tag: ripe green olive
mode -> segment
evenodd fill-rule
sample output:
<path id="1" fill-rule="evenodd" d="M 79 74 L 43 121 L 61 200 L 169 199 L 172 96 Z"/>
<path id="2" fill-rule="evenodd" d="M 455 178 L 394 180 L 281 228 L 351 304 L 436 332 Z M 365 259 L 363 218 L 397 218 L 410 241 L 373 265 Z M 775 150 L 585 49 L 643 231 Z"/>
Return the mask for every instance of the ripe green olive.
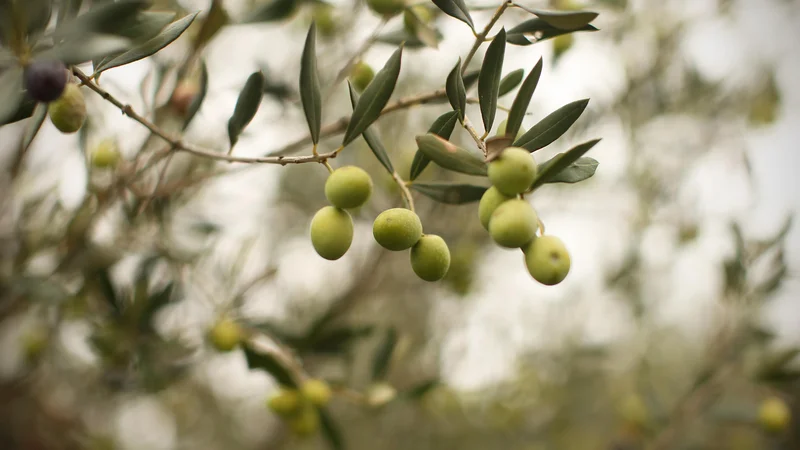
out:
<path id="1" fill-rule="evenodd" d="M 373 187 L 373 183 L 371 178 L 367 172 L 356 166 L 347 166 L 337 169 L 329 175 L 325 185 L 325 194 L 329 202 L 334 206 L 341 209 L 356 208 L 362 206 L 369 198 L 372 192 Z"/>
<path id="2" fill-rule="evenodd" d="M 99 143 L 92 153 L 91 160 L 93 166 L 99 168 L 113 168 L 117 166 L 121 158 L 120 153 L 117 148 L 116 143 L 112 140 L 108 139 Z"/>
<path id="3" fill-rule="evenodd" d="M 776 433 L 785 430 L 791 421 L 791 412 L 789 408 L 783 400 L 777 397 L 770 397 L 762 402 L 758 411 L 758 421 L 761 427 L 770 432 Z"/>
<path id="4" fill-rule="evenodd" d="M 299 412 L 302 405 L 302 398 L 299 392 L 295 389 L 281 388 L 278 392 L 271 396 L 267 402 L 267 407 L 280 417 L 290 417 Z"/>
<path id="5" fill-rule="evenodd" d="M 505 202 L 498 206 L 492 215 L 489 224 L 489 232 L 495 242 L 502 247 L 511 248 L 520 248 L 527 244 L 534 238 L 538 224 L 538 217 L 534 209 L 527 201 L 520 199 L 513 199 Z"/>
<path id="6" fill-rule="evenodd" d="M 420 220 L 416 213 L 404 208 L 394 208 L 382 212 L 378 215 L 373 224 L 373 235 L 376 242 L 386 249 L 393 251 L 400 251 L 408 249 L 415 245 L 420 239 L 422 235 L 422 225 Z"/>
<path id="7" fill-rule="evenodd" d="M 488 168 L 488 177 L 492 184 L 502 193 L 506 195 L 511 196 L 524 192 L 529 189 L 537 175 L 537 165 L 528 151 L 522 148 L 514 147 L 510 147 L 503 150 L 498 158 L 489 163 Z"/>
<path id="8" fill-rule="evenodd" d="M 331 37 L 335 35 L 338 30 L 338 25 L 334 15 L 334 8 L 325 4 L 321 4 L 314 7 L 312 14 L 313 19 L 322 37 Z"/>
<path id="9" fill-rule="evenodd" d="M 336 260 L 342 257 L 347 251 L 352 243 L 354 230 L 353 221 L 350 215 L 347 211 L 331 206 L 327 206 L 322 208 L 316 213 L 312 219 L 310 227 L 310 233 L 312 244 L 316 252 L 322 257 L 328 260 Z"/>
<path id="10" fill-rule="evenodd" d="M 434 235 L 424 235 L 419 240 L 411 249 L 410 256 L 411 265 L 413 270 L 421 279 L 431 282 L 441 280 L 447 273 L 450 267 L 451 257 L 449 249 L 445 241 L 440 236 Z"/>
<path id="11" fill-rule="evenodd" d="M 570 266 L 571 262 L 569 253 L 560 238 L 550 235 L 544 235 L 536 238 L 527 246 L 523 250 L 525 254 L 525 261 L 527 269 L 534 279 L 543 284 L 549 286 L 558 284 L 564 280 L 570 271 Z"/>
<path id="12" fill-rule="evenodd" d="M 234 321 L 228 318 L 223 318 L 212 327 L 209 333 L 209 337 L 213 347 L 220 351 L 225 352 L 231 351 L 239 345 L 243 338 L 243 332 L 240 326 Z"/>
<path id="13" fill-rule="evenodd" d="M 367 0 L 367 6 L 373 11 L 381 16 L 392 17 L 401 13 L 402 13 L 405 8 L 405 0 Z"/>
<path id="14" fill-rule="evenodd" d="M 433 13 L 429 8 L 421 4 L 418 4 L 404 10 L 403 15 L 403 22 L 405 30 L 412 36 L 416 35 L 418 24 L 417 20 L 413 17 L 414 13 L 418 19 L 423 23 L 428 24 L 433 18 Z"/>
<path id="15" fill-rule="evenodd" d="M 303 396 L 315 406 L 323 406 L 327 405 L 331 398 L 332 394 L 330 386 L 325 381 L 317 379 L 310 379 L 303 383 L 301 390 Z"/>
<path id="16" fill-rule="evenodd" d="M 496 209 L 503 203 L 516 197 L 513 196 L 508 196 L 500 192 L 496 187 L 492 186 L 483 194 L 479 203 L 478 212 L 481 225 L 487 230 L 489 229 L 490 218 Z"/>
<path id="17" fill-rule="evenodd" d="M 352 67 L 350 75 L 350 80 L 357 92 L 361 92 L 365 90 L 374 77 L 375 74 L 372 68 L 366 62 L 360 61 Z"/>
<path id="18" fill-rule="evenodd" d="M 65 88 L 62 94 L 59 98 L 48 105 L 48 111 L 50 119 L 54 126 L 63 133 L 75 133 L 82 127 L 85 122 L 87 114 L 85 100 L 80 88 L 77 84 L 69 83 Z"/>

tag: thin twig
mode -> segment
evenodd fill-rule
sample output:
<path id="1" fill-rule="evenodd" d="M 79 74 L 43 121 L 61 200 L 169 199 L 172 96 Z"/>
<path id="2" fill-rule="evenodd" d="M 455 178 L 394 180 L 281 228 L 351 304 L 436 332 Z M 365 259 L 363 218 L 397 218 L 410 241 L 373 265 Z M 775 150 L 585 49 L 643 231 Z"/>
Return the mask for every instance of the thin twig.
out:
<path id="1" fill-rule="evenodd" d="M 463 127 L 465 128 L 476 143 L 479 149 L 480 149 L 484 156 L 488 156 L 488 150 L 484 141 L 483 138 L 478 135 L 477 132 L 472 125 L 468 117 L 464 116 Z"/>
<path id="2" fill-rule="evenodd" d="M 395 171 L 391 174 L 393 178 L 400 188 L 405 201 L 408 207 L 411 211 L 415 211 L 415 207 L 411 193 L 406 184 L 405 180 Z"/>
<path id="3" fill-rule="evenodd" d="M 491 29 L 511 3 L 505 0 L 496 10 L 489 22 L 481 32 L 477 35 L 474 43 L 462 65 L 462 76 L 466 71 L 468 66 L 477 51 L 481 45 L 486 39 L 486 37 Z"/>

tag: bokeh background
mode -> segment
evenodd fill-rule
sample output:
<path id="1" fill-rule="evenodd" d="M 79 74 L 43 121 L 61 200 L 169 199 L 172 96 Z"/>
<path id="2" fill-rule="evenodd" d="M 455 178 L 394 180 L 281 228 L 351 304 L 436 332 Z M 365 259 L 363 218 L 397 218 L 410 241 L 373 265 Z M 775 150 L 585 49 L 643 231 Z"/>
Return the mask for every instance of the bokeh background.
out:
<path id="1" fill-rule="evenodd" d="M 163 200 L 132 225 L 118 208 L 100 214 L 90 233 L 93 245 L 120 253 L 112 273 L 124 292 L 144 257 L 162 253 L 158 274 L 179 281 L 182 297 L 156 315 L 155 330 L 182 350 L 165 345 L 152 350 L 177 368 L 154 385 L 141 379 L 146 367 L 115 367 L 92 343 L 104 323 L 74 299 L 32 302 L 2 309 L 0 328 L 0 447 L 12 449 L 115 448 L 136 450 L 326 448 L 325 437 L 297 438 L 264 406 L 277 384 L 265 371 L 249 370 L 243 352 L 218 353 L 205 342 L 208 328 L 224 311 L 295 346 L 308 372 L 345 389 L 329 407 L 348 449 L 800 449 L 795 351 L 800 344 L 800 232 L 791 218 L 800 205 L 798 130 L 800 110 L 800 3 L 793 0 L 594 0 L 575 3 L 599 14 L 596 33 L 574 33 L 570 42 L 548 40 L 525 47 L 507 46 L 504 74 L 520 68 L 528 72 L 541 56 L 545 66 L 523 127 L 527 128 L 568 101 L 591 98 L 587 111 L 564 137 L 534 155 L 539 162 L 594 137 L 603 140 L 587 154 L 600 162 L 595 177 L 576 185 L 557 184 L 541 187 L 531 199 L 548 231 L 564 239 L 573 259 L 570 275 L 561 285 L 546 288 L 530 279 L 519 252 L 497 248 L 477 221 L 477 204 L 451 206 L 415 197 L 426 231 L 444 236 L 454 258 L 448 278 L 434 285 L 415 278 L 405 253 L 386 252 L 371 239 L 371 222 L 380 211 L 402 204 L 398 190 L 361 139 L 346 149 L 333 165 L 358 164 L 370 171 L 377 188 L 370 202 L 354 214 L 357 232 L 350 252 L 338 262 L 318 258 L 307 235 L 311 215 L 324 204 L 325 168 L 315 164 L 293 166 L 210 164 L 184 154 L 174 158 L 166 172 L 166 184 L 211 168 L 225 172 Z M 301 51 L 314 6 L 304 3 L 284 22 L 225 26 L 202 52 L 208 71 L 208 94 L 184 139 L 211 148 L 227 148 L 227 120 L 249 73 L 262 69 L 273 87 L 234 150 L 240 156 L 267 154 L 306 135 L 307 127 L 296 93 Z M 7 174 L 26 121 L 0 128 L 3 242 L 61 235 L 94 186 L 108 182 L 108 175 L 88 172 L 85 153 L 103 139 L 114 138 L 130 160 L 148 139 L 147 131 L 85 88 L 91 116 L 84 134 L 65 136 L 46 121 L 16 178 Z M 138 111 L 151 113 L 160 105 L 191 40 L 191 32 L 153 57 L 103 74 L 100 85 Z M 437 48 L 407 49 L 394 99 L 436 90 L 475 38 L 464 24 L 441 14 L 434 23 L 444 37 Z M 333 1 L 337 32 L 317 42 L 323 89 L 381 22 L 361 1 Z M 413 107 L 382 118 L 376 127 L 398 171 L 406 177 L 416 148 L 414 138 L 450 107 L 446 103 Z M 375 386 L 370 369 L 388 335 L 397 338 L 385 381 L 399 394 L 382 407 L 367 406 L 359 396 Z M 782 434 L 764 433 L 755 422 L 760 403 L 771 395 L 783 398 L 795 411 L 794 426 Z M 24 272 L 34 277 L 50 273 L 58 260 L 57 246 L 42 246 L 26 260 Z M 323 124 L 350 113 L 346 85 L 340 82 L 326 97 Z M 300 342 L 313 328 L 324 327 L 360 334 L 346 342 Z M 378 70 L 396 47 L 376 42 L 362 58 Z M 259 1 L 224 0 L 224 8 L 234 21 L 259 7 Z M 478 29 L 486 23 L 498 2 L 469 3 Z M 47 329 L 46 348 L 32 360 L 26 341 Z M 453 181 L 467 179 L 431 166 L 420 179 Z M 530 15 L 514 7 L 497 24 L 510 29 Z M 207 11 L 210 1 L 161 2 L 165 7 Z M 457 128 L 452 139 L 465 147 L 473 145 L 465 131 Z M 383 26 L 385 32 L 402 28 L 401 16 Z M 523 1 L 528 7 L 559 8 L 545 1 Z M 336 149 L 339 140 L 323 141 L 321 152 Z M 477 122 L 477 104 L 466 111 Z M 478 69 L 485 45 L 471 67 Z M 513 90 L 499 104 L 510 106 Z"/>

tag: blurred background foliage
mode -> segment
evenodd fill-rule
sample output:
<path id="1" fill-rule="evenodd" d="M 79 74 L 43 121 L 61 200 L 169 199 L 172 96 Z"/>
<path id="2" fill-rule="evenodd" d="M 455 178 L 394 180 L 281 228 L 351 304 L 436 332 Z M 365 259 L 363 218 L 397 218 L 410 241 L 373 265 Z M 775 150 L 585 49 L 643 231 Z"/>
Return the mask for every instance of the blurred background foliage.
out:
<path id="1" fill-rule="evenodd" d="M 353 449 L 800 449 L 798 333 L 797 282 L 797 233 L 789 214 L 797 204 L 790 158 L 764 147 L 796 147 L 789 124 L 796 113 L 798 3 L 790 0 L 582 1 L 522 2 L 543 9 L 588 9 L 599 13 L 598 32 L 570 34 L 509 50 L 504 75 L 544 57 L 545 69 L 525 127 L 567 101 L 590 96 L 588 110 L 558 144 L 541 152 L 548 157 L 590 135 L 605 138 L 592 155 L 601 163 L 596 176 L 582 185 L 547 185 L 532 200 L 550 232 L 561 233 L 574 255 L 573 272 L 563 285 L 549 289 L 534 285 L 515 255 L 492 247 L 472 205 L 446 205 L 415 196 L 426 230 L 443 236 L 454 258 L 447 278 L 435 286 L 414 277 L 404 256 L 381 251 L 370 239 L 370 223 L 380 211 L 401 204 L 397 188 L 361 139 L 333 162 L 364 166 L 378 186 L 370 202 L 354 214 L 357 235 L 351 252 L 339 262 L 321 261 L 308 244 L 307 224 L 322 203 L 326 171 L 315 164 L 269 167 L 216 163 L 180 154 L 145 178 L 140 191 L 110 205 L 101 195 L 115 179 L 110 171 L 86 170 L 85 156 L 104 139 L 116 139 L 126 160 L 160 145 L 98 97 L 89 95 L 90 123 L 77 137 L 60 136 L 45 124 L 20 169 L 12 156 L 26 121 L 0 128 L 4 172 L 0 178 L 1 327 L 0 442 L 8 449 L 305 449 L 331 447 Z M 102 74 L 99 85 L 152 116 L 163 129 L 181 131 L 185 112 L 174 96 L 180 80 L 207 77 L 208 94 L 184 138 L 214 147 L 227 142 L 225 124 L 248 73 L 261 69 L 267 78 L 262 107 L 235 152 L 257 156 L 283 147 L 306 133 L 296 83 L 304 34 L 314 16 L 320 29 L 319 64 L 323 87 L 329 86 L 358 47 L 374 33 L 379 37 L 361 59 L 379 69 L 404 33 L 400 16 L 377 28 L 380 19 L 360 1 L 185 1 L 155 1 L 155 10 L 202 11 L 186 35 L 152 58 Z M 308 375 L 328 381 L 335 391 L 318 434 L 300 437 L 265 406 L 277 386 L 274 367 L 241 348 L 222 353 L 208 343 L 208 329 L 225 316 L 269 337 L 278 355 L 294 354 Z M 464 55 L 474 39 L 465 24 L 439 13 L 434 19 L 438 49 L 409 45 L 394 99 L 439 89 L 458 55 Z M 449 106 L 443 101 L 395 112 L 375 125 L 399 173 L 408 174 L 419 135 Z M 349 114 L 351 106 L 341 82 L 324 103 L 325 124 Z M 460 181 L 462 176 L 430 166 L 420 180 Z M 478 29 L 498 5 L 470 3 Z M 499 22 L 509 29 L 529 15 L 512 8 Z M 451 139 L 465 147 L 473 143 L 460 128 Z M 188 54 L 203 60 L 206 76 L 196 63 L 183 64 Z M 339 143 L 322 141 L 327 152 Z"/>

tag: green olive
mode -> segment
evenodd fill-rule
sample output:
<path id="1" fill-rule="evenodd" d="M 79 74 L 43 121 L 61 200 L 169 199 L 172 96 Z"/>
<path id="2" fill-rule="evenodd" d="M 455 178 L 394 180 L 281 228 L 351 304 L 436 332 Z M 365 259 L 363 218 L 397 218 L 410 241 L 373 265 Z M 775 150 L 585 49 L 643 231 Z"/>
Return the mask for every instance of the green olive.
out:
<path id="1" fill-rule="evenodd" d="M 354 230 L 353 221 L 350 215 L 347 211 L 331 206 L 327 206 L 322 208 L 316 213 L 312 219 L 310 227 L 310 235 L 313 247 L 320 256 L 328 260 L 336 260 L 342 257 L 347 251 L 352 243 Z"/>
<path id="2" fill-rule="evenodd" d="M 511 248 L 519 248 L 529 243 L 535 236 L 538 224 L 538 218 L 536 213 L 532 206 L 524 200 L 520 199 L 513 199 L 505 202 L 498 206 L 491 217 L 489 225 L 489 232 L 495 242 L 502 247 Z"/>
<path id="3" fill-rule="evenodd" d="M 514 147 L 510 147 L 503 150 L 498 158 L 489 163 L 488 170 L 488 177 L 492 184 L 502 193 L 506 195 L 511 196 L 524 192 L 529 189 L 537 175 L 537 165 L 528 151 L 522 148 Z"/>
<path id="4" fill-rule="evenodd" d="M 239 345 L 243 338 L 243 332 L 240 326 L 234 321 L 228 318 L 223 318 L 212 327 L 209 333 L 210 340 L 213 346 L 218 350 L 224 352 L 231 351 Z"/>
<path id="5" fill-rule="evenodd" d="M 441 280 L 447 273 L 450 267 L 451 257 L 449 249 L 445 241 L 440 236 L 434 235 L 424 235 L 419 240 L 411 249 L 410 256 L 411 265 L 413 270 L 421 279 L 431 282 Z"/>
<path id="6" fill-rule="evenodd" d="M 317 406 L 323 406 L 327 405 L 331 398 L 332 394 L 330 386 L 325 381 L 317 379 L 310 379 L 303 383 L 301 387 L 301 391 L 304 397 L 314 405 Z"/>
<path id="7" fill-rule="evenodd" d="M 556 285 L 563 281 L 569 273 L 571 263 L 570 256 L 563 242 L 557 237 L 548 235 L 535 238 L 524 250 L 526 267 L 534 279 L 545 285 Z"/>
<path id="8" fill-rule="evenodd" d="M 415 245 L 420 239 L 422 235 L 422 225 L 418 216 L 413 212 L 407 209 L 401 208 L 394 208 L 382 212 L 375 220 L 373 224 L 373 235 L 377 243 L 387 249 L 393 251 L 400 251 L 408 249 Z"/>
<path id="9" fill-rule="evenodd" d="M 514 196 L 508 196 L 500 192 L 496 187 L 492 186 L 483 195 L 479 203 L 478 212 L 481 225 L 487 230 L 489 229 L 490 218 L 499 205 L 514 198 Z"/>
<path id="10" fill-rule="evenodd" d="M 298 391 L 294 389 L 282 388 L 272 396 L 271 396 L 267 402 L 268 408 L 281 417 L 290 417 L 299 412 L 302 404 L 302 398 Z"/>
<path id="11" fill-rule="evenodd" d="M 328 200 L 334 206 L 341 209 L 356 208 L 362 206 L 370 197 L 373 187 L 373 183 L 371 178 L 367 172 L 356 166 L 346 166 L 337 169 L 329 175 L 325 185 L 325 194 Z"/>
<path id="12" fill-rule="evenodd" d="M 51 121 L 56 128 L 62 132 L 69 134 L 77 132 L 84 125 L 87 115 L 87 111 L 84 96 L 79 86 L 72 83 L 68 83 L 60 97 L 48 105 L 48 113 Z"/>

